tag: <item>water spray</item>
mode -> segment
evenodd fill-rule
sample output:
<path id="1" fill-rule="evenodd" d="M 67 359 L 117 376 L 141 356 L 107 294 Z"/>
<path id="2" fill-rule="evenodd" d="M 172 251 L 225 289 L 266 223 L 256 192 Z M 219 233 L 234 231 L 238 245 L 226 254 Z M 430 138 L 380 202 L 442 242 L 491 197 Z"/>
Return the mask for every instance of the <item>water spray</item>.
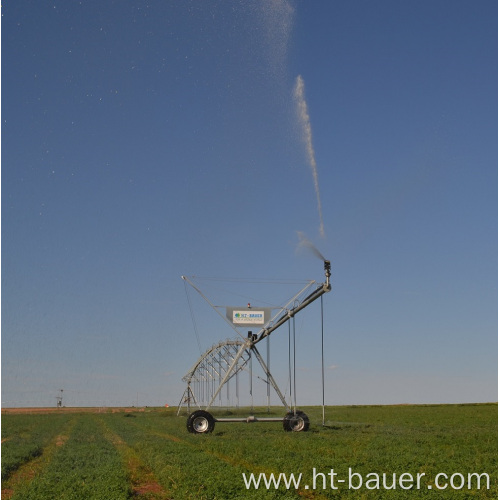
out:
<path id="1" fill-rule="evenodd" d="M 305 86 L 301 75 L 298 75 L 296 81 L 294 89 L 294 99 L 296 104 L 298 117 L 302 130 L 302 138 L 306 148 L 307 159 L 312 171 L 313 178 L 317 201 L 318 210 L 320 221 L 320 226 L 319 230 L 321 237 L 324 237 L 324 227 L 318 177 L 317 167 L 312 138 L 312 130 L 307 103 L 305 97 Z"/>
<path id="2" fill-rule="evenodd" d="M 309 249 L 312 253 L 322 261 L 326 261 L 326 260 L 322 254 L 306 236 L 302 231 L 297 231 L 297 235 L 299 239 L 298 248 L 305 248 Z"/>

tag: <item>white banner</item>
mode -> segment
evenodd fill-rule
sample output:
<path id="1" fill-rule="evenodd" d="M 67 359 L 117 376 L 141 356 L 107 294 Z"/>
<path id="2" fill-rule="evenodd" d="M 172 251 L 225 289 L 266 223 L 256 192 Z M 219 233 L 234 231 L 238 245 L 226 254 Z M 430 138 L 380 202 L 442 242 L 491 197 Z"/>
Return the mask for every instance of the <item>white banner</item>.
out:
<path id="1" fill-rule="evenodd" d="M 259 311 L 237 310 L 233 310 L 233 315 L 232 320 L 234 325 L 264 325 L 265 321 L 264 317 L 265 315 L 264 311 Z"/>

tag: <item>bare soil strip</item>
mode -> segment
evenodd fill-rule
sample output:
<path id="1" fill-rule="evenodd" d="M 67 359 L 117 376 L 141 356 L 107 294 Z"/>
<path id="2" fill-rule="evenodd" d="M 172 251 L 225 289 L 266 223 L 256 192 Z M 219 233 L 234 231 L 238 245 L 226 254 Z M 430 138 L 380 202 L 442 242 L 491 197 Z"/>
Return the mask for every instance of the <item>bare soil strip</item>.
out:
<path id="1" fill-rule="evenodd" d="M 122 412 L 126 413 L 137 412 L 144 412 L 146 408 L 122 407 L 61 407 L 63 408 L 55 407 L 27 407 L 23 408 L 2 408 L 1 410 L 2 414 L 41 414 L 64 413 L 117 413 Z"/>
<path id="2" fill-rule="evenodd" d="M 104 422 L 100 421 L 104 430 L 105 436 L 116 448 L 122 457 L 129 472 L 133 494 L 139 497 L 164 500 L 173 498 L 171 493 L 168 492 L 159 484 L 152 471 L 143 463 L 134 450 L 123 441 L 120 436 L 113 432 Z"/>

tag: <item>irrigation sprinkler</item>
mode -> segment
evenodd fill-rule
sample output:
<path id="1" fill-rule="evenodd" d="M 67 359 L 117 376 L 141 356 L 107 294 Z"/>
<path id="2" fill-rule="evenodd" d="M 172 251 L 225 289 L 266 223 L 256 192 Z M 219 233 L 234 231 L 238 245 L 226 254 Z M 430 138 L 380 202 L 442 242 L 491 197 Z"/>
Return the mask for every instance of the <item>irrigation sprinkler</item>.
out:
<path id="1" fill-rule="evenodd" d="M 282 422 L 285 431 L 298 432 L 307 431 L 309 427 L 309 418 L 305 413 L 296 409 L 295 394 L 293 408 L 289 405 L 269 369 L 269 349 L 266 362 L 256 346 L 265 339 L 269 340 L 270 335 L 280 327 L 295 317 L 295 315 L 331 290 L 330 278 L 331 274 L 331 262 L 324 259 L 325 282 L 320 284 L 301 301 L 296 298 L 316 282 L 311 282 L 290 300 L 273 318 L 269 318 L 269 311 L 255 310 L 248 304 L 248 312 L 234 308 L 223 316 L 194 283 L 182 275 L 182 279 L 189 283 L 236 332 L 240 338 L 231 340 L 221 341 L 202 354 L 183 379 L 187 386 L 179 404 L 177 416 L 184 404 L 188 407 L 187 430 L 195 434 L 211 433 L 218 422 Z M 237 401 L 239 401 L 239 378 L 244 370 L 251 370 L 253 358 L 257 361 L 264 372 L 268 386 L 268 405 L 270 387 L 275 392 L 286 409 L 286 414 L 283 418 L 250 416 L 241 418 L 235 417 L 221 418 L 213 416 L 209 411 L 219 397 L 220 403 L 223 389 L 232 379 L 235 383 Z M 264 324 L 256 335 L 250 331 L 246 337 L 241 334 L 238 327 L 258 324 L 258 320 Z M 293 374 L 295 379 L 295 363 L 293 363 Z M 198 408 L 191 412 L 193 406 Z"/>

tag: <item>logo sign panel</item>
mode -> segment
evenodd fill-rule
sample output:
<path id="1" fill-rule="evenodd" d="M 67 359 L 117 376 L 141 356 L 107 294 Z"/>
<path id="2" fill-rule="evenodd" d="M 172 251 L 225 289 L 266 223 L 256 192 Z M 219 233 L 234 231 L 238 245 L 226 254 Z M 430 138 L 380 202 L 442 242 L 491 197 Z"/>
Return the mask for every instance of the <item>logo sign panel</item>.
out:
<path id="1" fill-rule="evenodd" d="M 269 321 L 271 308 L 257 308 L 249 307 L 245 308 L 241 307 L 226 307 L 226 317 L 236 326 L 255 326 L 262 327 Z"/>

